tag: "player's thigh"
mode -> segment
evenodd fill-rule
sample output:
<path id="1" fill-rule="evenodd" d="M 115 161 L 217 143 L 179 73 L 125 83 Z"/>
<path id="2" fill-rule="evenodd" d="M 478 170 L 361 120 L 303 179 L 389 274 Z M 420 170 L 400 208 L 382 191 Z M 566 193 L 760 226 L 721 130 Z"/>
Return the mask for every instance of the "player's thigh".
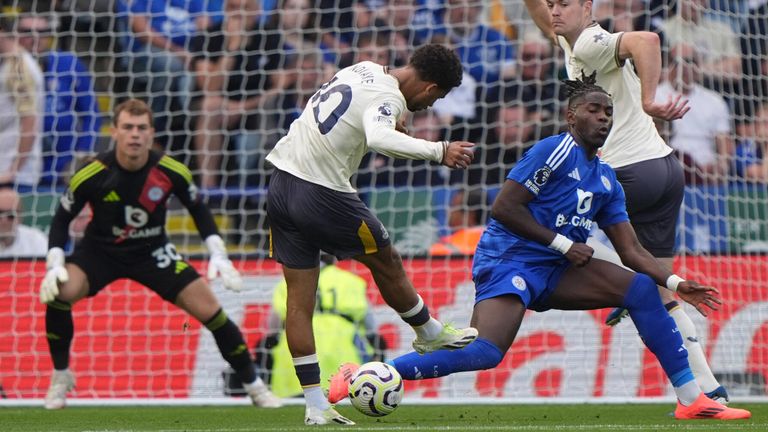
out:
<path id="1" fill-rule="evenodd" d="M 175 304 L 200 322 L 205 323 L 211 319 L 218 311 L 221 307 L 217 299 L 209 285 L 203 278 L 199 277 L 190 283 L 180 291 L 176 297 Z"/>
<path id="2" fill-rule="evenodd" d="M 83 294 L 83 287 L 85 287 L 85 296 L 94 296 L 110 283 L 120 278 L 127 277 L 127 267 L 120 257 L 116 257 L 96 246 L 82 241 L 67 259 L 67 269 L 74 268 L 78 269 L 70 273 L 70 279 L 74 281 L 71 289 L 65 288 L 68 294 L 72 293 L 79 300 Z M 59 295 L 60 300 L 66 301 Z"/>
<path id="3" fill-rule="evenodd" d="M 164 245 L 148 249 L 135 253 L 126 277 L 131 279 L 149 288 L 165 300 L 171 303 L 176 303 L 177 297 L 194 282 L 201 278 L 198 272 L 177 252 L 175 246 L 169 242 Z"/>
<path id="4" fill-rule="evenodd" d="M 68 273 L 69 278 L 67 282 L 61 283 L 59 287 L 59 294 L 56 298 L 61 301 L 73 304 L 88 295 L 89 289 L 88 279 L 86 274 L 78 265 L 71 263 L 67 263 L 65 267 Z"/>
<path id="5" fill-rule="evenodd" d="M 502 352 L 506 352 L 512 344 L 518 332 L 527 308 L 519 296 L 509 294 L 485 299 L 475 304 L 470 325 L 478 330 L 478 337 L 486 339 L 498 347 Z"/>
<path id="6" fill-rule="evenodd" d="M 587 265 L 580 267 L 571 265 L 565 270 L 557 281 L 551 281 L 556 284 L 547 301 L 549 307 L 562 310 L 590 310 L 609 307 L 620 307 L 636 273 L 609 262 L 598 259 L 591 259 Z"/>
<path id="7" fill-rule="evenodd" d="M 405 273 L 401 257 L 394 247 L 390 244 L 380 248 L 374 253 L 359 255 L 352 257 L 357 261 L 365 265 L 374 275 L 379 274 L 393 276 L 400 274 L 404 275 Z"/>

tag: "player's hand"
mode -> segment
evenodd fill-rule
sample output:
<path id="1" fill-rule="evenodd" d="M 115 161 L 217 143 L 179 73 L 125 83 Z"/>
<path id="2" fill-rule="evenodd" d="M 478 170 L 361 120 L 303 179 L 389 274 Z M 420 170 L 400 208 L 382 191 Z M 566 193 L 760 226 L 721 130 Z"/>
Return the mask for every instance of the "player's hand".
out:
<path id="1" fill-rule="evenodd" d="M 678 295 L 685 301 L 695 307 L 703 316 L 707 316 L 710 310 L 718 310 L 723 301 L 719 297 L 719 292 L 715 287 L 700 285 L 696 281 L 686 280 L 679 283 L 677 291 Z"/>
<path id="2" fill-rule="evenodd" d="M 681 100 L 682 95 L 677 95 L 674 100 L 670 94 L 666 103 L 655 102 L 643 104 L 643 109 L 648 115 L 668 121 L 676 120 L 681 118 L 690 110 L 690 106 L 688 106 L 688 99 Z"/>
<path id="3" fill-rule="evenodd" d="M 570 249 L 566 252 L 565 256 L 570 262 L 578 267 L 581 267 L 585 265 L 590 261 L 592 257 L 594 252 L 593 248 L 584 243 L 574 242 Z"/>
<path id="4" fill-rule="evenodd" d="M 209 281 L 213 280 L 220 276 L 223 284 L 226 288 L 236 292 L 242 291 L 242 278 L 239 272 L 228 258 L 224 243 L 220 236 L 216 235 L 210 235 L 205 241 L 208 247 L 210 255 L 207 274 Z"/>
<path id="5" fill-rule="evenodd" d="M 69 280 L 69 276 L 65 266 L 64 253 L 61 248 L 55 247 L 49 250 L 46 259 L 46 265 L 47 271 L 41 284 L 39 293 L 41 303 L 46 304 L 52 302 L 59 294 L 59 283 L 64 283 Z"/>
<path id="6" fill-rule="evenodd" d="M 441 164 L 451 168 L 455 168 L 466 169 L 474 158 L 474 143 L 463 141 L 456 141 L 448 143 Z"/>

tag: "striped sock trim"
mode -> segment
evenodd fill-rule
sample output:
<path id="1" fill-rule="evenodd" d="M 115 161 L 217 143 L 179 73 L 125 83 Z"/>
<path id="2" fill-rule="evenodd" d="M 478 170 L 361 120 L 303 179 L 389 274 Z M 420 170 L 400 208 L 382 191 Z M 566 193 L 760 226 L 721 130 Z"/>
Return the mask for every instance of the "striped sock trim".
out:
<path id="1" fill-rule="evenodd" d="M 225 325 L 228 320 L 226 313 L 220 308 L 214 316 L 214 317 L 205 323 L 206 328 L 212 332 L 220 328 Z"/>
<path id="2" fill-rule="evenodd" d="M 317 354 L 313 354 L 308 356 L 300 357 L 296 357 L 292 359 L 293 361 L 294 366 L 298 366 L 316 363 L 319 363 L 318 359 Z"/>

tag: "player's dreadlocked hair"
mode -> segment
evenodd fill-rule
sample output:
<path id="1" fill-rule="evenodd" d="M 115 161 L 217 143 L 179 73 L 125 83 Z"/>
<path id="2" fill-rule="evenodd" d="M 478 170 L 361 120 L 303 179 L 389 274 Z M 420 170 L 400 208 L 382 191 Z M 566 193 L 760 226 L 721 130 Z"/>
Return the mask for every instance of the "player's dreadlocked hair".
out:
<path id="1" fill-rule="evenodd" d="M 604 89 L 596 84 L 596 71 L 587 77 L 582 70 L 582 75 L 581 79 L 569 80 L 563 80 L 566 87 L 566 93 L 568 97 L 568 108 L 571 109 L 573 107 L 586 95 L 593 92 L 599 92 L 610 96 Z"/>
<path id="2" fill-rule="evenodd" d="M 460 85 L 462 80 L 462 75 L 463 69 L 460 60 L 455 52 L 441 45 L 435 44 L 429 44 L 416 49 L 413 53 L 410 59 L 409 64 L 415 69 L 422 80 L 435 83 L 443 90 L 449 90 Z"/>

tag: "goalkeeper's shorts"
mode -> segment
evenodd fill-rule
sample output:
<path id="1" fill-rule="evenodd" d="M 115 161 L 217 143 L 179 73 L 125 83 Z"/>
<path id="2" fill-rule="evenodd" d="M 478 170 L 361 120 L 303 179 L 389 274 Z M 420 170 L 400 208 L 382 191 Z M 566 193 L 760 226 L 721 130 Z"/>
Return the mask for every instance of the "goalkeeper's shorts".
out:
<path id="1" fill-rule="evenodd" d="M 86 241 L 81 241 L 71 256 L 67 258 L 67 262 L 77 265 L 86 274 L 89 285 L 88 296 L 94 296 L 108 284 L 118 279 L 125 278 L 135 281 L 147 287 L 169 302 L 173 303 L 180 292 L 188 285 L 200 277 L 197 271 L 176 252 L 172 244 L 168 243 L 164 246 L 149 248 L 144 251 L 135 251 L 124 257 L 104 250 Z"/>

